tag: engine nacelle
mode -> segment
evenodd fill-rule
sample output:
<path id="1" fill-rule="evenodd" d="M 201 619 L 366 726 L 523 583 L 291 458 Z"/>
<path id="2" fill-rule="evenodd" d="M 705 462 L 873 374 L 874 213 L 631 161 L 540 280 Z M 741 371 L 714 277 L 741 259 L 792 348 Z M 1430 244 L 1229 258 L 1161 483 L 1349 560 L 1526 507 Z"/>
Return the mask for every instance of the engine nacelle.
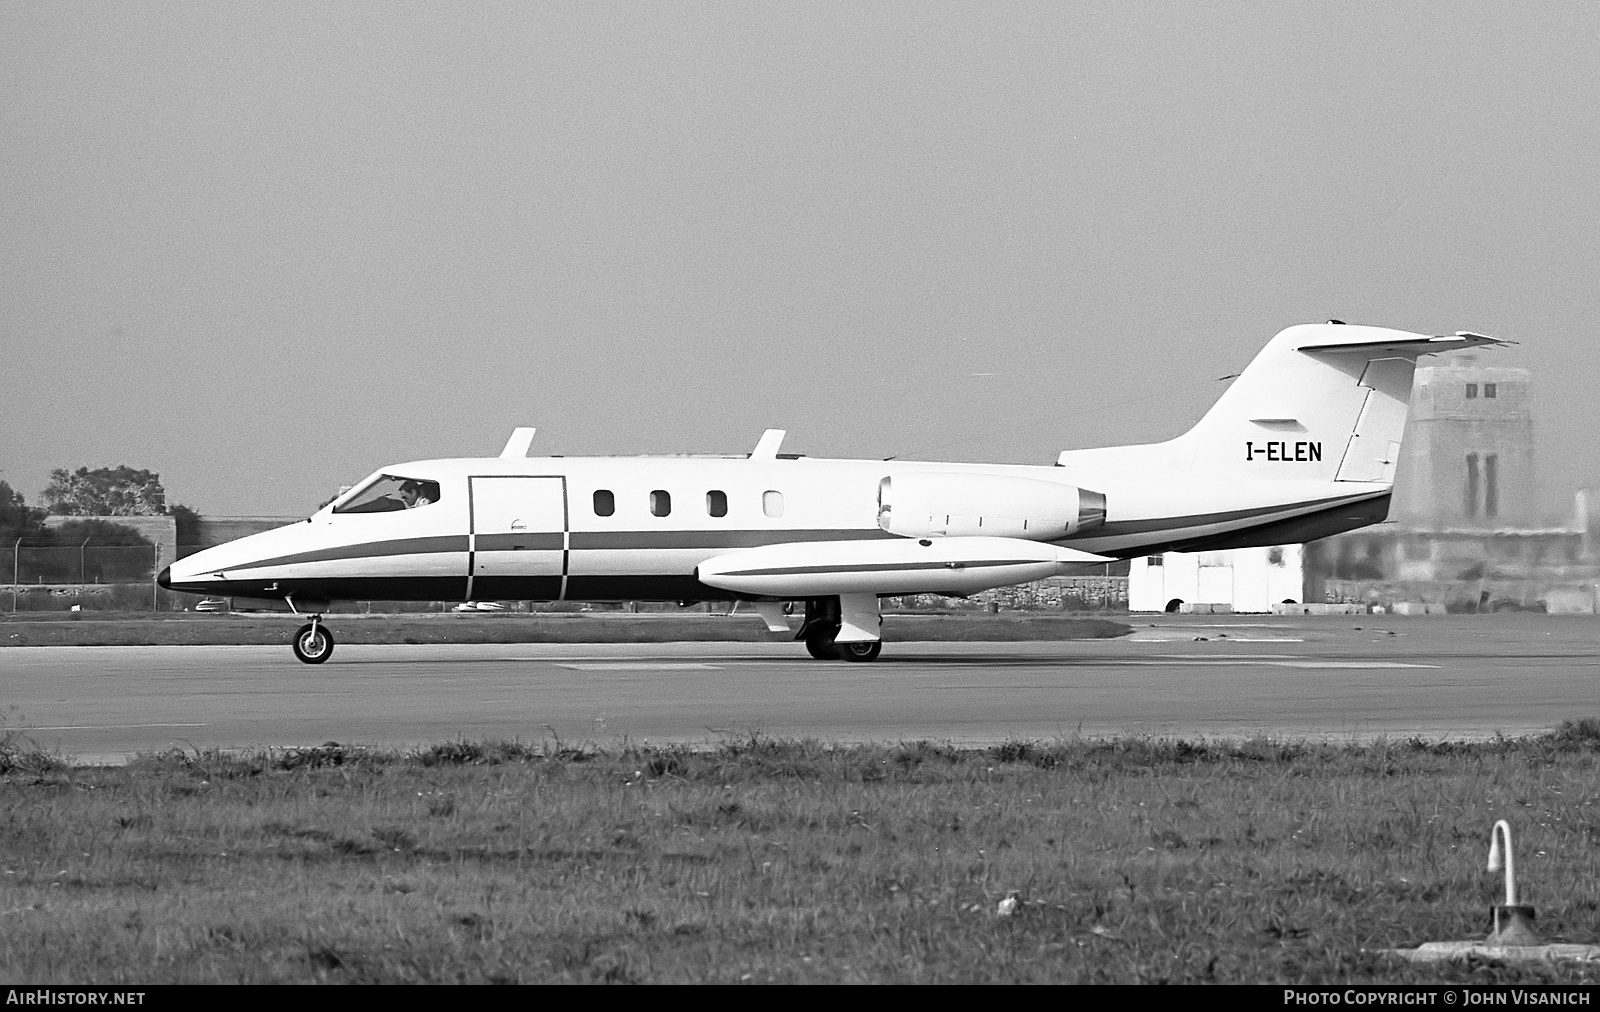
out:
<path id="1" fill-rule="evenodd" d="M 1044 480 L 1003 475 L 950 472 L 894 474 L 880 480 L 878 523 L 883 530 L 905 537 L 1001 537 L 1043 541 L 1057 539 L 1102 525 L 1106 515 L 1105 494 Z"/>

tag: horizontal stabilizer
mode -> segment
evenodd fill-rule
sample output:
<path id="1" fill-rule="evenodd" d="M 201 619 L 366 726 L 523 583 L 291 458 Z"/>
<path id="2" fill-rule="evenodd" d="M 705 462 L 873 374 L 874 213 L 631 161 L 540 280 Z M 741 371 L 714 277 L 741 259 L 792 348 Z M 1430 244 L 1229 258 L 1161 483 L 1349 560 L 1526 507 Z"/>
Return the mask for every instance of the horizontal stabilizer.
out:
<path id="1" fill-rule="evenodd" d="M 739 593 L 792 599 L 850 593 L 888 595 L 931 593 L 964 595 L 999 586 L 1053 577 L 1073 565 L 1113 561 L 1104 557 L 1043 543 L 1010 538 L 959 537 L 891 540 L 786 543 L 732 551 L 704 561 L 696 570 L 697 579 L 708 586 Z"/>
<path id="2" fill-rule="evenodd" d="M 1505 345 L 1507 342 L 1481 335 L 1465 332 L 1441 336 L 1405 335 L 1390 331 L 1378 331 L 1368 340 L 1336 340 L 1330 337 L 1317 338 L 1297 344 L 1297 350 L 1310 353 L 1361 353 L 1369 356 L 1386 355 L 1409 357 L 1460 350 L 1476 347 Z"/>

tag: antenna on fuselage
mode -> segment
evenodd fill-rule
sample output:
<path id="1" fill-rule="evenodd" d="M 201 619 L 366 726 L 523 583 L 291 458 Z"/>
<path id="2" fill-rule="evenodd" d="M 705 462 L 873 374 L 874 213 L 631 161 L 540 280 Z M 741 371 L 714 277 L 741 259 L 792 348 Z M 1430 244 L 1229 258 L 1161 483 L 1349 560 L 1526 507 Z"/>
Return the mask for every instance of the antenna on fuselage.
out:
<path id="1" fill-rule="evenodd" d="M 786 435 L 786 429 L 766 429 L 750 455 L 750 459 L 776 459 L 779 450 Z"/>
<path id="2" fill-rule="evenodd" d="M 533 438 L 537 430 L 533 427 L 515 427 L 499 457 L 504 458 L 523 458 L 527 456 Z"/>

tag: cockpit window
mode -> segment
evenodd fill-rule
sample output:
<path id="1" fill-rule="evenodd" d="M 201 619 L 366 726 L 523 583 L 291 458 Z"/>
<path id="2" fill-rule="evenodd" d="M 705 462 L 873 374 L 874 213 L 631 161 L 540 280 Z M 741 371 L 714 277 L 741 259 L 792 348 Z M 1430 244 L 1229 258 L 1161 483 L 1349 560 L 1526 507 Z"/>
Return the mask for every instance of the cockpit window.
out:
<path id="1" fill-rule="evenodd" d="M 334 513 L 367 513 L 393 511 L 422 507 L 437 502 L 441 495 L 439 482 L 386 474 L 382 474 L 334 509 Z"/>

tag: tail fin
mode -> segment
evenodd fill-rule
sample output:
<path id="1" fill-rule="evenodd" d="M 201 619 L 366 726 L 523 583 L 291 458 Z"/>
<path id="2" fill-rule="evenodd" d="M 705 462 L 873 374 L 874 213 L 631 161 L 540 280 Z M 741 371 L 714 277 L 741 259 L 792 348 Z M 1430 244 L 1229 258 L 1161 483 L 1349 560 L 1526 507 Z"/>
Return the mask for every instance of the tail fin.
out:
<path id="1" fill-rule="evenodd" d="M 1167 445 L 1181 458 L 1223 480 L 1231 473 L 1252 478 L 1392 483 L 1408 411 L 1414 367 L 1419 356 L 1501 342 L 1471 333 L 1434 337 L 1375 327 L 1323 324 L 1290 327 L 1273 338 L 1194 428 Z"/>

